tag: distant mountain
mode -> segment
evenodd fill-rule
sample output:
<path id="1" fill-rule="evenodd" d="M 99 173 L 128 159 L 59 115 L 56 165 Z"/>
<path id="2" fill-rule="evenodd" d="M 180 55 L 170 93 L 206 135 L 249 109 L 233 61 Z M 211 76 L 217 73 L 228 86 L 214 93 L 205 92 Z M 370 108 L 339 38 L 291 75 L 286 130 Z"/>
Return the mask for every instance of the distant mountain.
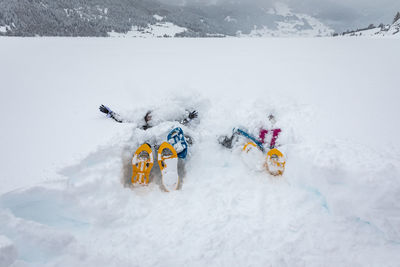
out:
<path id="1" fill-rule="evenodd" d="M 223 36 L 324 36 L 331 35 L 333 31 L 318 20 L 308 15 L 292 13 L 288 7 L 282 4 L 269 9 L 262 8 L 253 4 L 227 2 L 216 5 L 200 5 L 176 6 L 164 4 L 153 0 L 0 0 L 0 35 L 17 36 L 124 36 L 147 37 L 194 37 Z"/>
<path id="2" fill-rule="evenodd" d="M 348 31 L 341 34 L 344 36 L 365 36 L 369 37 L 374 36 L 378 37 L 385 36 L 390 36 L 400 38 L 400 12 L 398 12 L 395 17 L 392 24 L 388 24 L 386 25 L 382 24 L 378 26 L 375 26 L 372 24 L 367 27 L 362 29 L 358 29 L 354 31 Z"/>
<path id="3" fill-rule="evenodd" d="M 317 19 L 307 14 L 303 14 L 293 13 L 289 7 L 284 4 L 278 3 L 272 8 L 267 11 L 267 14 L 272 15 L 277 17 L 270 26 L 264 24 L 260 27 L 255 25 L 249 34 L 244 34 L 244 35 L 256 37 L 273 37 L 275 36 L 280 37 L 301 36 L 305 37 L 326 36 L 330 36 L 335 32 L 331 28 L 325 25 Z"/>
<path id="4" fill-rule="evenodd" d="M 127 32 L 134 26 L 144 28 L 148 25 L 157 23 L 157 19 L 153 16 L 158 14 L 170 17 L 169 20 L 187 26 L 189 35 L 192 27 L 198 33 L 209 31 L 212 32 L 216 29 L 208 29 L 200 24 L 189 25 L 186 17 L 192 17 L 196 19 L 194 15 L 190 14 L 179 8 L 169 6 L 150 0 L 42 0 L 0 0 L 0 24 L 3 28 L 2 34 L 6 35 L 27 36 L 108 36 L 108 32 Z"/>

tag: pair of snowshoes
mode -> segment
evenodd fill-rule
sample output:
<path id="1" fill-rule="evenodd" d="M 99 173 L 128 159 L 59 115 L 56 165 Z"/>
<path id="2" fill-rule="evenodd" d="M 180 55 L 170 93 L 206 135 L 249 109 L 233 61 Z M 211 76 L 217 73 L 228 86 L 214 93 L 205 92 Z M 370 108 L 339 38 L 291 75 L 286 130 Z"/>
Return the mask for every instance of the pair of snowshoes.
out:
<path id="1" fill-rule="evenodd" d="M 181 128 L 175 128 L 168 134 L 167 139 L 168 142 L 164 142 L 158 147 L 157 159 L 161 172 L 161 182 L 164 188 L 167 192 L 179 189 L 180 179 L 178 173 L 178 158 L 185 159 L 187 155 L 187 144 L 183 132 Z M 132 184 L 136 184 L 147 185 L 149 182 L 149 178 L 151 170 L 154 164 L 153 152 L 149 144 L 145 143 L 140 146 L 136 151 L 132 159 L 132 163 L 133 171 L 131 180 Z"/>
<path id="2" fill-rule="evenodd" d="M 255 164 L 260 166 L 260 165 L 268 171 L 271 175 L 275 176 L 279 176 L 283 175 L 285 168 L 285 164 L 286 164 L 284 156 L 281 151 L 275 148 L 269 150 L 266 154 L 261 151 L 257 145 L 253 142 L 247 142 L 242 149 L 243 153 L 245 153 L 243 158 L 246 164 L 252 168 Z M 260 159 L 264 159 L 263 162 L 260 162 Z"/>
<path id="3" fill-rule="evenodd" d="M 243 158 L 246 164 L 251 167 L 256 166 L 262 166 L 262 168 L 267 170 L 267 172 L 274 176 L 280 176 L 284 174 L 286 162 L 283 153 L 276 148 L 272 148 L 267 152 L 264 147 L 262 143 L 254 137 L 243 130 L 239 129 L 233 129 L 237 134 L 245 137 L 248 141 L 244 146 L 242 150 L 244 154 Z"/>

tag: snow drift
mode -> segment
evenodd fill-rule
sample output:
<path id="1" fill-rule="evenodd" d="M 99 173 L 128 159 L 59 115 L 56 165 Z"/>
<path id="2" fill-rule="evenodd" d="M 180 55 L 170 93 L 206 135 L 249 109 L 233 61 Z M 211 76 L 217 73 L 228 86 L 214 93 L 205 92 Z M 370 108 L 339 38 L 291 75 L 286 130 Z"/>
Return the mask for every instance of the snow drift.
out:
<path id="1" fill-rule="evenodd" d="M 399 112 L 396 67 L 399 60 L 398 39 L 320 39 L 234 39 L 214 40 L 72 39 L 2 39 L 0 72 L 3 78 L 1 105 L 8 115 L 2 117 L 3 129 L 1 133 L 0 262 L 6 266 L 205 266 L 396 266 L 400 260 L 400 219 L 399 215 L 400 177 L 399 129 L 395 122 Z M 158 170 L 153 171 L 151 185 L 131 190 L 123 181 L 129 173 L 130 157 L 139 144 L 147 140 L 163 141 L 170 128 L 177 124 L 171 120 L 188 107 L 199 110 L 199 121 L 183 129 L 195 140 L 184 168 L 185 172 L 182 190 L 169 193 L 160 190 Z M 216 142 L 220 135 L 229 134 L 235 126 L 245 127 L 254 133 L 266 123 L 266 114 L 274 113 L 283 132 L 279 139 L 280 148 L 287 157 L 287 168 L 283 178 L 276 179 L 261 171 L 249 169 L 241 159 L 239 150 L 229 151 Z M 97 109 L 99 104 L 106 104 L 134 122 L 129 124 L 118 124 L 104 117 Z M 149 109 L 155 110 L 159 119 L 154 127 L 145 132 L 136 127 Z M 9 51 L 20 51 L 17 58 Z"/>

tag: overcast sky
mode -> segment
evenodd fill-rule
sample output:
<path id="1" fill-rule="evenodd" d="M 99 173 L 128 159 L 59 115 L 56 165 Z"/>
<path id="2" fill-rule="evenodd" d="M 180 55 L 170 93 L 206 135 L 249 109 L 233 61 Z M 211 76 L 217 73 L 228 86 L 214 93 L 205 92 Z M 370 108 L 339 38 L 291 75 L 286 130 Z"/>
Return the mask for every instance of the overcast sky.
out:
<path id="1" fill-rule="evenodd" d="M 376 24 L 383 23 L 391 23 L 397 11 L 400 11 L 400 0 L 233 0 L 236 2 L 252 2 L 265 5 L 270 5 L 276 2 L 286 2 L 295 12 L 301 12 L 315 16 L 338 31 L 343 31 L 347 29 L 354 29 L 360 27 L 365 27 L 372 23 Z M 209 3 L 225 1 L 233 1 L 231 0 L 161 0 L 167 2 L 181 3 L 186 2 Z"/>

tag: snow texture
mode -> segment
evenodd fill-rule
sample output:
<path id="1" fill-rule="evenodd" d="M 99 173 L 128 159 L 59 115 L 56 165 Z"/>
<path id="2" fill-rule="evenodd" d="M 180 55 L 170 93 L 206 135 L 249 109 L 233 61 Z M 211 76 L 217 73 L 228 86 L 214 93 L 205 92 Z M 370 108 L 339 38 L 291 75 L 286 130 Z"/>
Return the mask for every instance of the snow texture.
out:
<path id="1" fill-rule="evenodd" d="M 1 118 L 0 258 L 12 266 L 397 266 L 400 261 L 400 128 L 398 124 L 399 100 L 397 64 L 400 60 L 398 39 L 335 38 L 297 39 L 138 39 L 2 38 L 0 42 L 0 71 L 2 78 L 0 105 L 4 112 Z M 181 129 L 194 139 L 188 157 L 178 168 L 183 180 L 180 190 L 168 193 L 162 190 L 160 170 L 155 163 L 148 187 L 129 186 L 131 156 L 143 141 L 160 144 L 188 110 L 198 110 L 199 118 Z M 277 127 L 283 129 L 277 144 L 286 157 L 286 170 L 282 178 L 271 177 L 266 172 L 243 161 L 240 146 L 228 150 L 217 143 L 218 136 L 231 134 L 233 127 L 241 127 L 256 135 L 261 127 L 272 127 L 266 117 L 271 113 L 275 114 Z M 133 122 L 120 124 L 98 112 L 99 104 L 105 104 Z M 153 127 L 146 131 L 139 129 L 147 110 L 153 110 Z"/>

